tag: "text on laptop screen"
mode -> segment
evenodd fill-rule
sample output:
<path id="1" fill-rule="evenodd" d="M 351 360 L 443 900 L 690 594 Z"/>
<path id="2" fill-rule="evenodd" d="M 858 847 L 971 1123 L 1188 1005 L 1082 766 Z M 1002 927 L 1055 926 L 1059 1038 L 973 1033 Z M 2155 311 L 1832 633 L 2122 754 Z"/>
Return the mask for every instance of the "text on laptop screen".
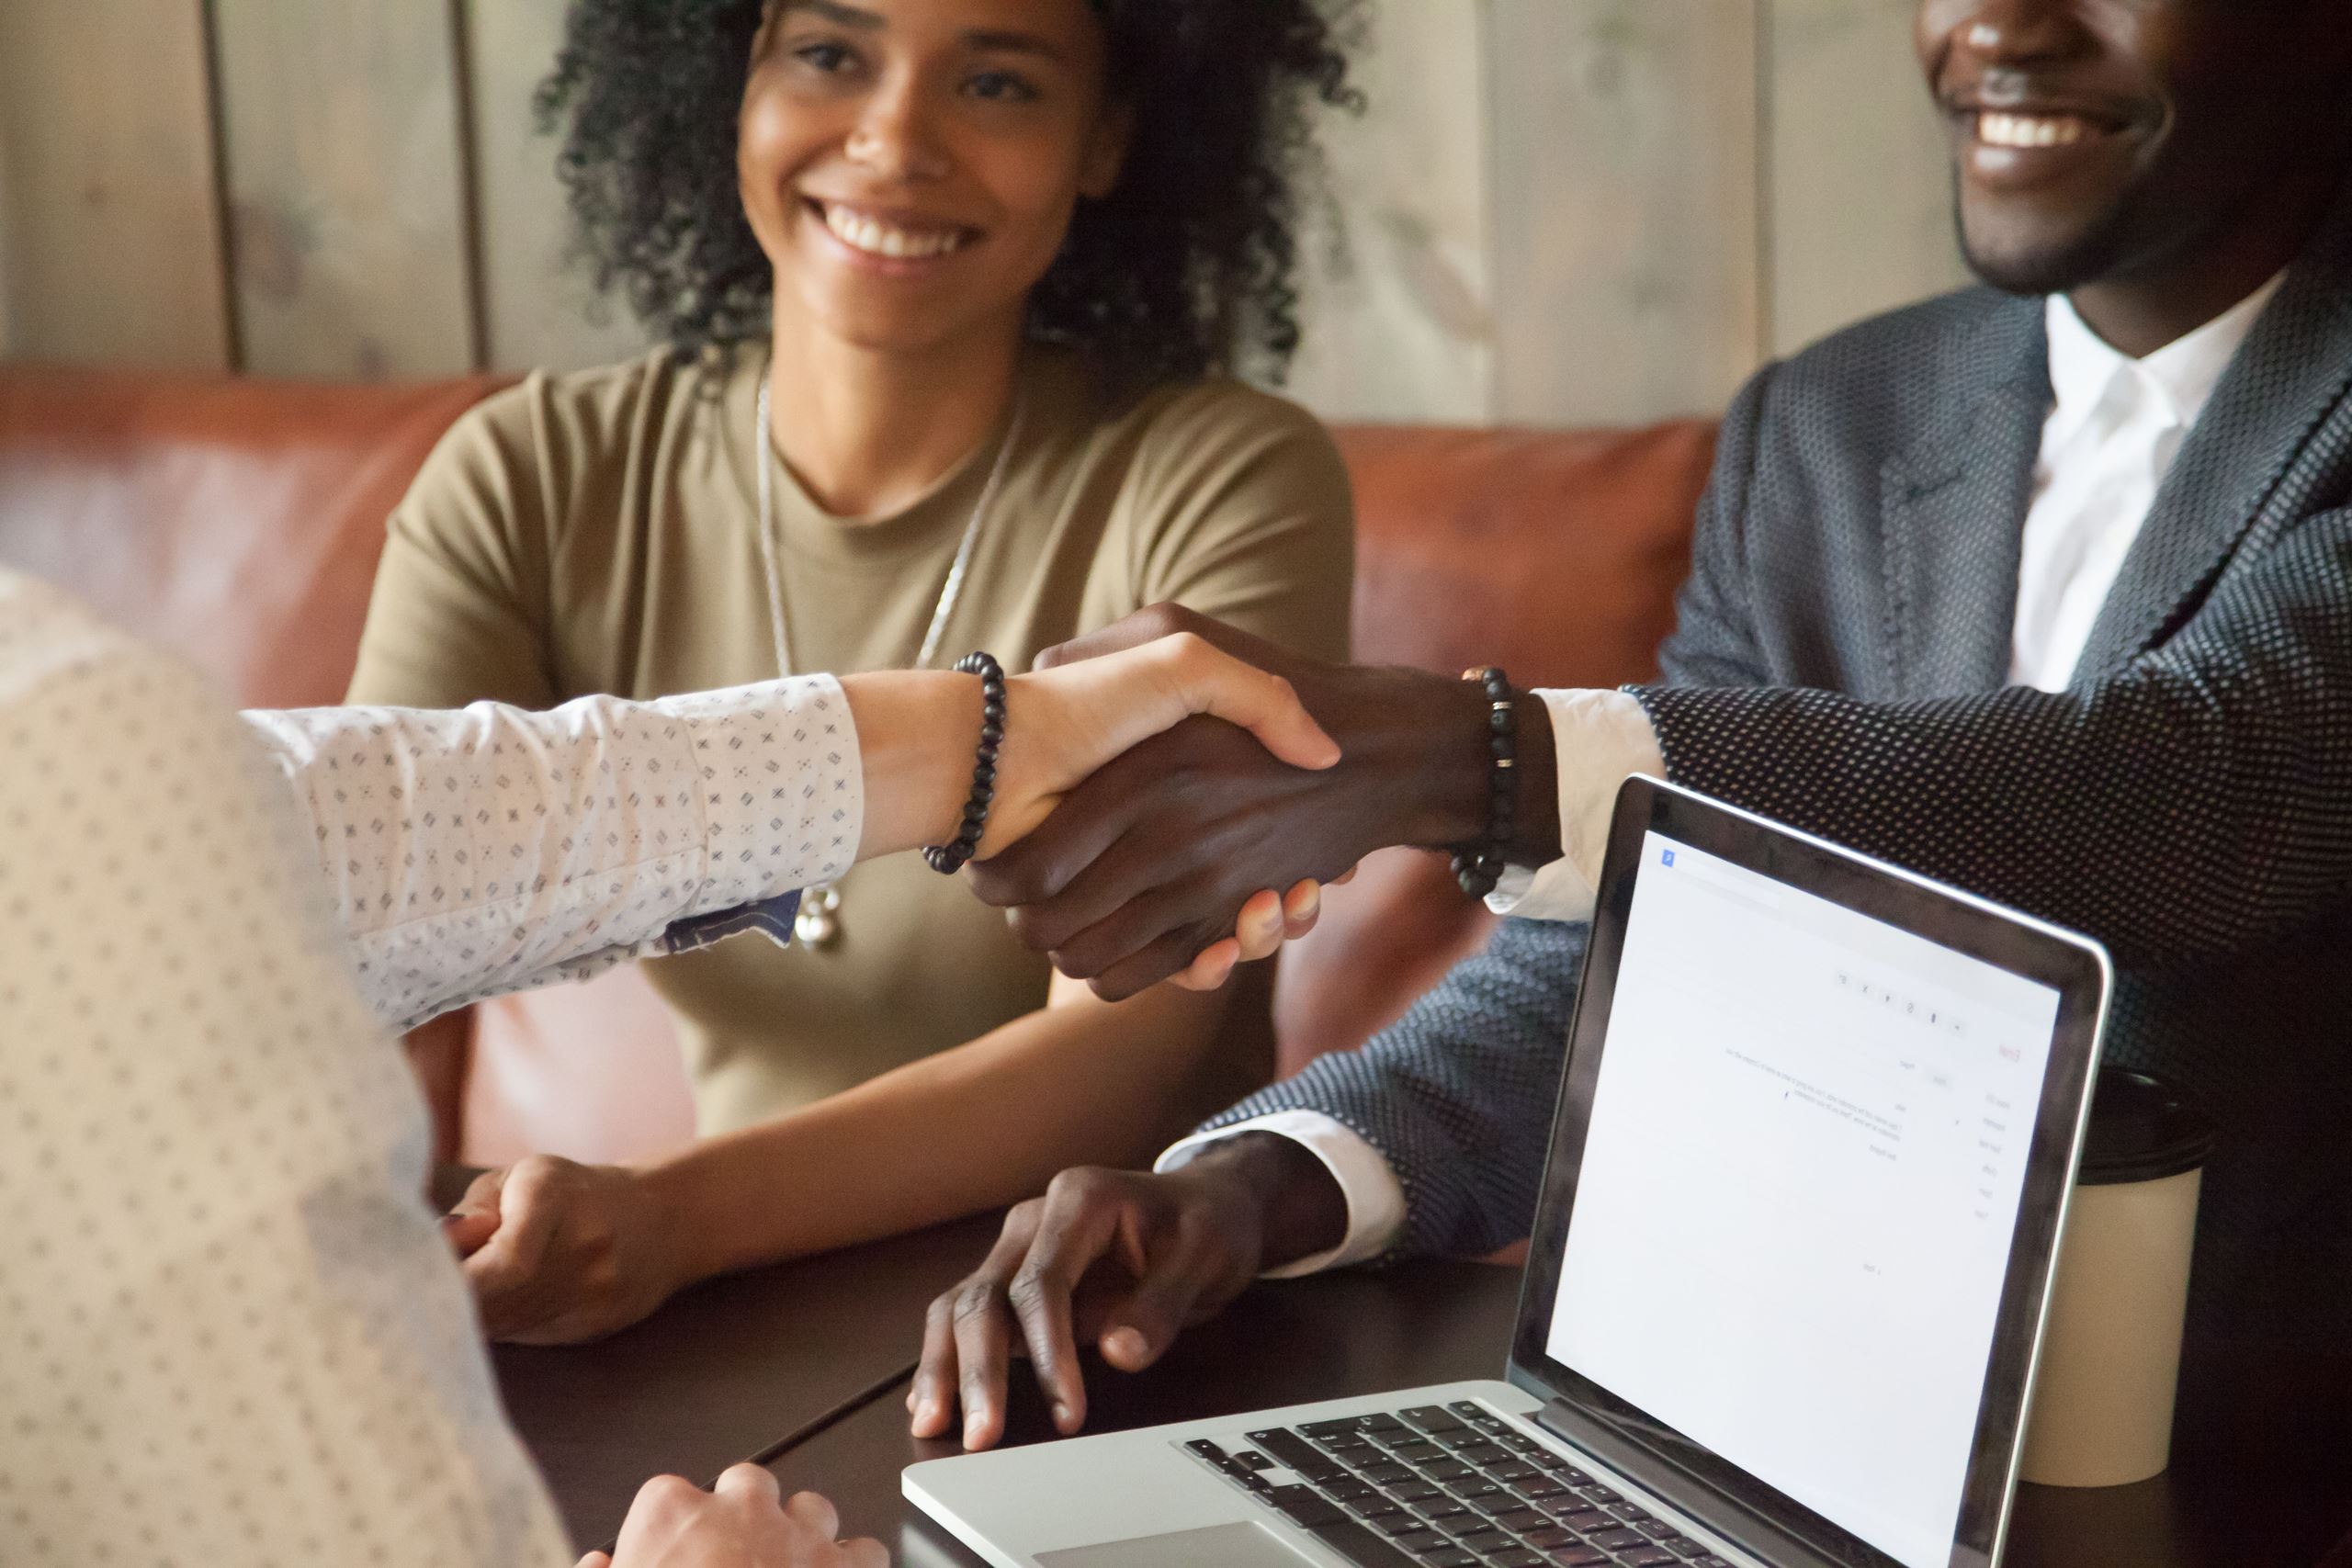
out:
<path id="1" fill-rule="evenodd" d="M 1635 880 L 1546 1348 L 1555 1359 L 1911 1568 L 1943 1568 L 1950 1562 L 2060 995 L 2056 990 L 1652 832 Z"/>

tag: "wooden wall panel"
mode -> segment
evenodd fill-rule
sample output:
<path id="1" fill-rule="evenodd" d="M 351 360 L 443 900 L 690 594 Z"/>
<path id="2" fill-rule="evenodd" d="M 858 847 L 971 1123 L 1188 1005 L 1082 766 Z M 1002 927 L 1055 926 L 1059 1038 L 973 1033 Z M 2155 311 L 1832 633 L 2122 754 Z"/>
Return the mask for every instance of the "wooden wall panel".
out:
<path id="1" fill-rule="evenodd" d="M 198 371 L 228 369 L 232 358 L 208 94 L 203 0 L 0 0 L 0 351 L 20 358 Z"/>
<path id="2" fill-rule="evenodd" d="M 600 301 L 568 254 L 571 229 L 562 191 L 555 175 L 556 140 L 537 134 L 531 106 L 535 90 L 551 68 L 560 41 L 566 0 L 468 0 L 466 18 L 477 188 L 480 194 L 481 277 L 485 358 L 491 368 L 518 372 L 537 367 L 567 369 L 631 358 L 649 346 L 647 336 L 618 299 Z"/>
<path id="3" fill-rule="evenodd" d="M 1370 112 L 1324 118 L 1333 203 L 1304 233 L 1304 344 L 1290 389 L 1328 418 L 1618 424 L 1719 408 L 1756 363 L 1860 317 L 1963 280 L 1950 228 L 1943 141 L 1910 55 L 1905 0 L 1365 0 L 1371 35 L 1357 62 Z M 584 366 L 633 356 L 647 345 L 623 305 L 592 299 L 530 97 L 553 62 L 565 0 L 0 0 L 0 356 L 346 378 Z"/>
<path id="4" fill-rule="evenodd" d="M 1322 120 L 1334 209 L 1307 238 L 1304 344 L 1293 369 L 1291 393 L 1331 419 L 1483 424 L 1494 416 L 1493 319 L 1485 116 L 1488 0 L 1386 0 L 1371 12 L 1369 36 L 1354 62 L 1354 75 L 1369 99 L 1362 118 L 1331 113 Z"/>
<path id="5" fill-rule="evenodd" d="M 1771 0 L 1765 97 L 1768 137 L 1771 351 L 1783 355 L 1868 314 L 1953 288 L 1967 279 L 1951 225 L 1949 152 L 1942 125 L 1931 104 L 1912 49 L 1912 6 L 1891 0 Z"/>
<path id="6" fill-rule="evenodd" d="M 476 364 L 467 182 L 460 154 L 456 27 L 449 0 L 214 0 L 233 230 L 234 276 L 245 367 L 265 374 L 368 378 L 461 373 Z"/>
<path id="7" fill-rule="evenodd" d="M 1498 320 L 1497 407 L 1503 420 L 1554 424 L 1621 423 L 1721 409 L 1762 350 L 1756 75 L 1758 18 L 1755 0 L 1496 0 L 1490 46 L 1494 283 Z"/>

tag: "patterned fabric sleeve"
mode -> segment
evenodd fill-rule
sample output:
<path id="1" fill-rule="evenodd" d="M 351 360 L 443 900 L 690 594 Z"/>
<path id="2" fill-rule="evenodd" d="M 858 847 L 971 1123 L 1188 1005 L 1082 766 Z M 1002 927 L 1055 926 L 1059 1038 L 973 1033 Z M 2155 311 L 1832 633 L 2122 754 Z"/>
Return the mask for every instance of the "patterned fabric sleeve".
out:
<path id="1" fill-rule="evenodd" d="M 2352 887 L 2352 510 L 2317 514 L 2225 579 L 2179 632 L 2111 677 L 2054 694 L 2026 688 L 1909 703 L 1872 703 L 1815 689 L 1671 685 L 1642 689 L 1673 780 L 2100 937 L 2122 967 L 2168 966 L 2227 953 L 2310 918 Z M 1704 662 L 1686 652 L 1681 674 Z"/>
<path id="2" fill-rule="evenodd" d="M 542 713 L 482 703 L 460 711 L 341 707 L 244 716 L 288 783 L 367 999 L 386 1023 L 401 1029 L 484 996 L 594 973 L 655 943 L 671 952 L 789 914 L 763 902 L 841 874 L 854 862 L 862 828 L 863 791 L 854 725 L 846 697 L 831 676 L 811 676 L 642 703 L 590 696 Z"/>
<path id="3" fill-rule="evenodd" d="M 1365 1138 L 1388 1160 L 1406 1191 L 1407 1221 L 1398 1251 L 1481 1255 L 1526 1235 L 1532 1223 L 1588 929 L 1579 923 L 1507 920 L 1484 953 L 1459 965 L 1393 1026 L 1359 1049 L 1322 1056 L 1297 1076 L 1252 1096 L 1206 1124 L 1212 1129 L 1283 1110 L 1311 1110 L 1330 1116 Z"/>

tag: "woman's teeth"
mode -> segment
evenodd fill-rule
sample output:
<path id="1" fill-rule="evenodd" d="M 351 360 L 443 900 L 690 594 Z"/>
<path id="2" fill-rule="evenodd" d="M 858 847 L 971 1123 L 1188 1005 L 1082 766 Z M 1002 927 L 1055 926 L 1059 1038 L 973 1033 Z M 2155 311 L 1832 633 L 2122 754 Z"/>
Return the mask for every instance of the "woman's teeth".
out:
<path id="1" fill-rule="evenodd" d="M 2092 134 L 2093 127 L 2086 121 L 2075 116 L 2042 116 L 1986 112 L 1978 115 L 1977 139 L 1987 145 L 2007 148 L 2030 148 L 2075 145 Z"/>
<path id="2" fill-rule="evenodd" d="M 924 259 L 952 253 L 963 243 L 964 233 L 957 230 L 918 231 L 897 228 L 839 207 L 828 205 L 821 208 L 825 224 L 834 235 L 852 247 L 869 254 L 897 259 Z"/>

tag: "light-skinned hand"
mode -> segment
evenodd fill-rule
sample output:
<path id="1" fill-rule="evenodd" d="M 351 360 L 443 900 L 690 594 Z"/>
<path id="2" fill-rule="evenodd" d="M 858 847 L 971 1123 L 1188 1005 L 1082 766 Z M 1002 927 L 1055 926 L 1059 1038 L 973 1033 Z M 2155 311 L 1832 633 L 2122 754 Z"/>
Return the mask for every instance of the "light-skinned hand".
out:
<path id="1" fill-rule="evenodd" d="M 839 1517 L 831 1503 L 813 1493 L 800 1493 L 785 1502 L 774 1475 L 757 1465 L 739 1464 L 723 1472 L 708 1494 L 676 1475 L 650 1480 L 638 1493 L 611 1553 L 589 1552 L 577 1568 L 888 1568 L 888 1555 L 875 1540 L 838 1540 Z"/>
<path id="2" fill-rule="evenodd" d="M 564 1344 L 597 1339 L 642 1319 L 688 1280 L 670 1242 L 679 1233 L 639 1173 L 625 1167 L 583 1165 L 551 1156 L 534 1156 L 478 1177 L 443 1224 L 444 1236 L 458 1253 L 491 1338 L 521 1344 Z"/>

